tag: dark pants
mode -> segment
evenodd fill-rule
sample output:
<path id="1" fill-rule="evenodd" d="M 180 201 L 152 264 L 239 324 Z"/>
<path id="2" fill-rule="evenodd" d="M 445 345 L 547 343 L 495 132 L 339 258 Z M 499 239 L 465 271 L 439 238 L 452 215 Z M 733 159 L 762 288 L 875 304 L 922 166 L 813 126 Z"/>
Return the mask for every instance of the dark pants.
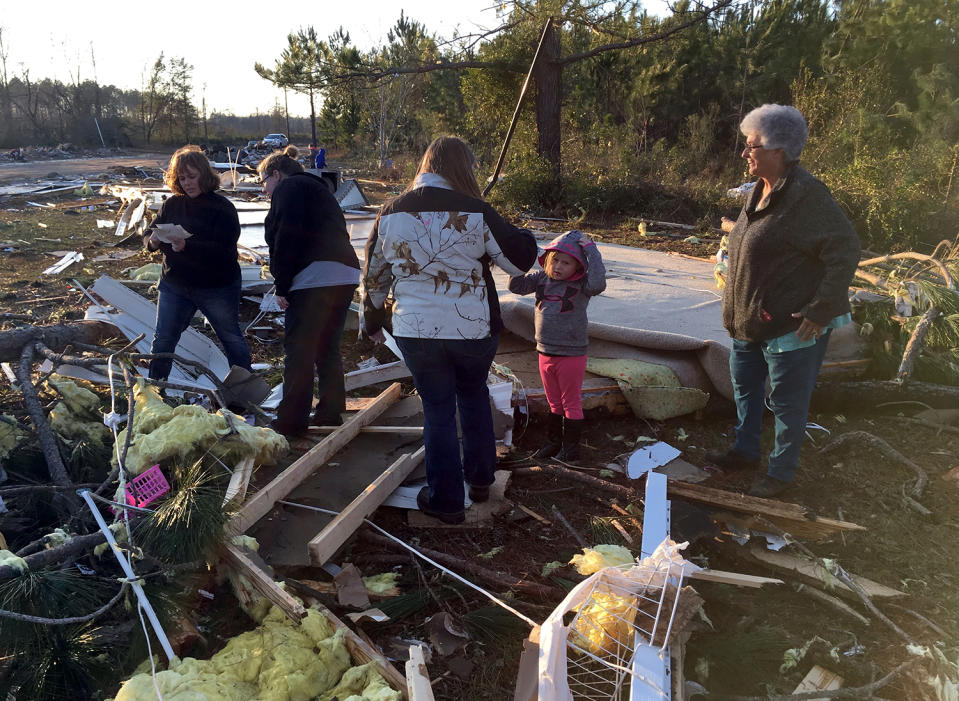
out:
<path id="1" fill-rule="evenodd" d="M 766 398 L 766 377 L 770 379 L 769 407 L 775 418 L 775 443 L 769 458 L 768 476 L 787 482 L 792 482 L 798 466 L 812 392 L 827 349 L 829 334 L 828 330 L 812 346 L 782 353 L 769 353 L 763 343 L 744 342 L 734 339 L 729 361 L 738 419 L 734 449 L 749 458 L 759 459 L 763 416 Z"/>
<path id="2" fill-rule="evenodd" d="M 251 371 L 251 360 L 249 348 L 240 328 L 238 312 L 241 286 L 239 278 L 235 283 L 225 287 L 208 288 L 185 287 L 160 280 L 155 333 L 151 353 L 173 353 L 183 332 L 187 329 L 194 314 L 198 308 L 209 321 L 222 345 L 229 363 Z M 165 380 L 169 376 L 173 361 L 169 359 L 155 359 L 150 362 L 149 375 L 151 379 Z"/>
<path id="3" fill-rule="evenodd" d="M 397 337 L 396 341 L 412 374 L 415 386 L 422 400 L 424 415 L 425 468 L 430 491 L 430 505 L 439 511 L 456 512 L 463 509 L 465 495 L 463 480 L 474 486 L 487 486 L 493 484 L 496 457 L 494 432 L 487 385 L 488 373 L 498 346 L 498 335 L 484 339 L 468 340 L 427 339 Z M 463 456 L 461 457 L 456 418 L 457 407 L 459 411 Z"/>
<path id="4" fill-rule="evenodd" d="M 345 411 L 345 390 L 340 345 L 348 310 L 356 285 L 341 285 L 292 291 L 286 297 L 289 305 L 285 313 L 284 345 L 285 363 L 283 378 L 283 398 L 278 407 L 276 426 L 285 433 L 296 433 L 304 431 L 310 422 L 310 409 L 313 397 L 314 377 L 319 378 L 318 401 L 312 423 L 325 424 L 340 424 L 340 414 Z"/>

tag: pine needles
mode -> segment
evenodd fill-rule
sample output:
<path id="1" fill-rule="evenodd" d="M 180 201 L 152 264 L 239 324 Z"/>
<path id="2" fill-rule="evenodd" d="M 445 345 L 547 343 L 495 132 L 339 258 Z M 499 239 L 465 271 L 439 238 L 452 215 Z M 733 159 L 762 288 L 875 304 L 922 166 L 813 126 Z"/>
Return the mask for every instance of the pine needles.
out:
<path id="1" fill-rule="evenodd" d="M 199 460 L 184 467 L 175 468 L 170 494 L 153 513 L 136 524 L 135 542 L 151 555 L 168 564 L 181 564 L 206 559 L 223 539 L 230 515 L 223 507 L 224 490 L 217 484 L 220 478 L 219 473 Z"/>

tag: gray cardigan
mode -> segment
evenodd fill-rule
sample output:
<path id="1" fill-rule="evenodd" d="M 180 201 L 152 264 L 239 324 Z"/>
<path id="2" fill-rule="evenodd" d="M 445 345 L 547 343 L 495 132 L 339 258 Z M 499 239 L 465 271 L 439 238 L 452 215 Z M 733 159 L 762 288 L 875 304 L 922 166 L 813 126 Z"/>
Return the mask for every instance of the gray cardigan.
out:
<path id="1" fill-rule="evenodd" d="M 762 187 L 754 188 L 728 238 L 728 271 L 722 306 L 723 324 L 733 339 L 756 342 L 773 339 L 797 329 L 802 320 L 790 316 L 796 311 L 817 324 L 826 325 L 835 317 L 849 312 L 848 288 L 860 258 L 860 244 L 854 229 L 824 184 L 798 165 L 792 165 L 775 185 L 765 204 L 757 209 Z"/>

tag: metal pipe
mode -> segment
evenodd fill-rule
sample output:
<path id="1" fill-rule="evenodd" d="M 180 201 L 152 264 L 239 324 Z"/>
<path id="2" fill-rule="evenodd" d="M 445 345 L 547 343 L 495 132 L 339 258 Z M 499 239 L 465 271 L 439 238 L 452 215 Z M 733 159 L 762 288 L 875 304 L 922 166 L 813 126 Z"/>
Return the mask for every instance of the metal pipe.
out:
<path id="1" fill-rule="evenodd" d="M 175 654 L 166 635 L 161 626 L 152 606 L 148 600 L 129 562 L 120 549 L 113 535 L 93 501 L 89 489 L 84 489 L 76 491 L 86 502 L 98 524 L 100 530 L 104 533 L 111 550 L 115 556 L 137 596 L 139 604 L 144 611 L 163 649 L 169 660 L 174 658 Z"/>

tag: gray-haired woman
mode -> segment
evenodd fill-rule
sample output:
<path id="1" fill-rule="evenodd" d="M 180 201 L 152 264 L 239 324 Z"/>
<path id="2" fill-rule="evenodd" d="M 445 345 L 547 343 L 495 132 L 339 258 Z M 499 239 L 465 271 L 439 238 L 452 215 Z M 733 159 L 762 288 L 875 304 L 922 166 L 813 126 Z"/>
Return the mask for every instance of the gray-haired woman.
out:
<path id="1" fill-rule="evenodd" d="M 707 461 L 729 470 L 760 467 L 760 442 L 767 376 L 772 386 L 767 401 L 775 419 L 775 443 L 769 457 L 767 474 L 752 485 L 748 493 L 763 497 L 777 496 L 791 484 L 797 469 L 811 396 L 826 349 L 830 331 L 851 322 L 847 290 L 859 260 L 860 246 L 855 231 L 825 185 L 797 164 L 808 134 L 805 119 L 795 107 L 767 103 L 747 114 L 739 126 L 747 141 L 742 153 L 750 174 L 758 178 L 729 236 L 729 261 L 722 306 L 723 322 L 732 339 L 730 366 L 738 419 L 734 446 L 724 453 L 706 455 Z"/>

